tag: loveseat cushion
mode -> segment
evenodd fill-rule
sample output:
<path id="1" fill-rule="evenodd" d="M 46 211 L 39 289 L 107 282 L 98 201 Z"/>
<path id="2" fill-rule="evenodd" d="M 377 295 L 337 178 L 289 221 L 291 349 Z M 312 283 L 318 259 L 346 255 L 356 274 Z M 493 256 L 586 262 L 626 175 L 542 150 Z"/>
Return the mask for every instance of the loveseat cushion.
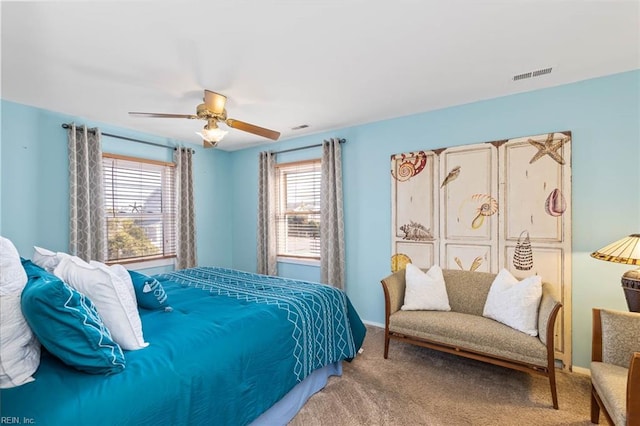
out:
<path id="1" fill-rule="evenodd" d="M 389 331 L 416 337 L 473 351 L 544 367 L 547 367 L 547 351 L 545 346 L 539 338 L 527 335 L 498 322 L 481 316 L 455 312 L 429 311 L 398 311 L 391 315 L 389 321 Z"/>
<path id="2" fill-rule="evenodd" d="M 486 300 L 491 286 L 497 274 L 473 271 L 451 270 L 443 269 L 443 274 L 447 291 L 450 306 L 452 311 L 482 316 Z"/>
<path id="3" fill-rule="evenodd" d="M 628 369 L 617 365 L 598 362 L 591 362 L 591 370 L 592 383 L 601 399 L 609 414 L 616 425 L 626 425 L 626 394 Z"/>
<path id="4" fill-rule="evenodd" d="M 635 312 L 613 311 L 602 309 L 600 313 L 602 328 L 602 342 L 615 342 L 615 344 L 603 344 L 602 349 L 602 361 L 611 364 L 626 368 L 629 366 L 629 362 L 631 355 L 635 352 L 640 351 L 640 343 L 638 337 L 640 334 L 640 317 Z"/>

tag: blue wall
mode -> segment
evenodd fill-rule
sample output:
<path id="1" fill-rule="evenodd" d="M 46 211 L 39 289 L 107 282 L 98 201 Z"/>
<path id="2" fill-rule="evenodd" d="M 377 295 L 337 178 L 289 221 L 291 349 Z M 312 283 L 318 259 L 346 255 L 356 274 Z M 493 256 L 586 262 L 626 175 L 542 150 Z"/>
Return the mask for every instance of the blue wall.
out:
<path id="1" fill-rule="evenodd" d="M 100 131 L 167 145 L 177 145 L 181 142 L 128 131 L 103 124 L 2 100 L 2 105 L 0 206 L 0 234 L 11 239 L 23 257 L 31 257 L 34 244 L 53 250 L 67 252 L 69 244 L 68 229 L 69 214 L 68 193 L 67 131 L 61 127 L 62 123 L 73 121 L 93 127 L 98 126 Z M 194 161 L 194 183 L 196 203 L 197 248 L 200 265 L 211 265 L 231 266 L 232 260 L 229 248 L 231 233 L 230 223 L 232 215 L 227 202 L 231 198 L 229 184 L 229 153 L 217 150 L 207 150 L 191 144 L 186 144 L 196 150 Z M 172 162 L 173 150 L 151 146 L 109 137 L 103 137 L 103 151 Z"/>
<path id="2" fill-rule="evenodd" d="M 318 143 L 329 137 L 346 138 L 348 142 L 343 146 L 343 179 L 346 245 L 347 293 L 363 319 L 380 324 L 384 323 L 384 307 L 380 279 L 389 274 L 391 249 L 390 156 L 396 153 L 468 144 L 566 130 L 572 131 L 573 213 L 572 297 L 573 307 L 573 361 L 575 366 L 588 367 L 590 359 L 591 308 L 598 306 L 627 310 L 619 280 L 627 267 L 593 259 L 588 254 L 621 237 L 640 230 L 640 90 L 640 70 L 553 88 L 489 100 L 295 139 L 270 146 L 274 150 Z M 257 182 L 257 156 L 262 147 L 235 152 L 231 158 L 231 173 L 233 177 L 233 266 L 239 269 L 256 270 L 255 249 Z M 309 276 L 319 276 L 317 268 L 307 267 Z M 295 274 L 303 274 L 303 266 L 296 265 Z M 281 273 L 288 272 L 289 265 L 284 269 L 280 266 Z M 308 152 L 310 158 L 320 154 Z"/>
<path id="3" fill-rule="evenodd" d="M 201 265 L 217 265 L 252 271 L 256 269 L 257 168 L 258 152 L 267 148 L 275 150 L 315 144 L 329 137 L 346 138 L 348 142 L 343 146 L 347 283 L 347 292 L 363 319 L 380 325 L 385 320 L 380 280 L 390 271 L 390 195 L 389 160 L 393 153 L 460 145 L 565 130 L 572 130 L 573 204 L 573 252 L 571 259 L 573 282 L 573 361 L 575 366 L 588 367 L 590 358 L 591 308 L 597 306 L 627 310 L 619 280 L 626 267 L 589 258 L 589 253 L 627 234 L 640 230 L 640 70 L 552 88 L 484 101 L 285 141 L 230 153 L 196 147 L 195 177 L 199 259 Z M 34 244 L 57 250 L 67 250 L 68 232 L 66 133 L 59 124 L 74 121 L 100 127 L 103 131 L 161 143 L 175 143 L 149 135 L 142 135 L 64 115 L 3 101 L 0 155 L 0 233 L 13 240 L 22 256 L 30 256 Z M 141 154 L 167 160 L 168 151 L 105 138 L 104 149 L 128 155 Z M 290 277 L 319 280 L 319 268 L 301 265 L 279 264 L 280 274 Z M 280 162 L 319 157 L 319 150 L 312 149 L 279 155 Z"/>

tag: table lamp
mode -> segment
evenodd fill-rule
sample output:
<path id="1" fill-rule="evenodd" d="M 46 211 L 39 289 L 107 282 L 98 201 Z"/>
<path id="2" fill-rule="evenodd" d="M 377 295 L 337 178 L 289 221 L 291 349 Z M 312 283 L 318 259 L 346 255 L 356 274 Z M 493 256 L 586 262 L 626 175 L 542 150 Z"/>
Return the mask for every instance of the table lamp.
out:
<path id="1" fill-rule="evenodd" d="M 597 259 L 618 263 L 632 265 L 640 265 L 640 234 L 632 234 L 591 253 L 591 256 Z M 640 268 L 626 271 L 622 276 L 621 280 L 629 310 L 632 312 L 640 312 Z"/>

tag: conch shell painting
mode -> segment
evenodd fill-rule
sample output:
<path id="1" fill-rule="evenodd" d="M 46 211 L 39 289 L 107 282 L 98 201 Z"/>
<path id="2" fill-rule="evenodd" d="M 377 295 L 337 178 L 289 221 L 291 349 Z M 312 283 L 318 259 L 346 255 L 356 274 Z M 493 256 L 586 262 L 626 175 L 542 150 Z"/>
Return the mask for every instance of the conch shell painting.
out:
<path id="1" fill-rule="evenodd" d="M 428 240 L 433 240 L 433 236 L 429 228 L 427 228 L 423 225 L 414 221 L 410 221 L 410 223 L 400 226 L 400 231 L 404 232 L 403 240 L 423 241 Z"/>
<path id="2" fill-rule="evenodd" d="M 427 160 L 426 152 L 420 151 L 416 153 L 402 154 L 396 157 L 396 169 L 391 171 L 393 177 L 399 181 L 406 181 L 418 174 L 425 168 Z M 401 161 L 398 166 L 397 161 Z"/>
<path id="3" fill-rule="evenodd" d="M 565 199 L 560 190 L 557 188 L 550 193 L 545 202 L 545 212 L 551 216 L 556 217 L 561 216 L 565 212 L 567 207 Z"/>
<path id="4" fill-rule="evenodd" d="M 473 200 L 479 203 L 477 210 L 477 215 L 473 220 L 471 225 L 472 229 L 478 229 L 483 223 L 485 217 L 490 216 L 496 213 L 498 209 L 498 203 L 494 198 L 487 194 L 474 194 L 472 197 Z"/>

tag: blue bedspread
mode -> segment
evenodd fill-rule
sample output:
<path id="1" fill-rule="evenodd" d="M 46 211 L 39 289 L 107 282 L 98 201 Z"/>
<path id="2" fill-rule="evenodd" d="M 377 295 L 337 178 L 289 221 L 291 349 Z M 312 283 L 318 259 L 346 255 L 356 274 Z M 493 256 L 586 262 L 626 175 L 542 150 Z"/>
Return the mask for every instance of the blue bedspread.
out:
<path id="1" fill-rule="evenodd" d="M 44 353 L 33 383 L 0 392 L 0 415 L 30 420 L 39 425 L 117 425 L 121 424 L 150 425 L 241 425 L 248 424 L 277 401 L 314 369 L 336 361 L 353 358 L 364 340 L 365 327 L 343 292 L 328 286 L 219 268 L 193 268 L 156 276 L 165 288 L 173 312 L 140 310 L 144 335 L 150 346 L 142 350 L 125 352 L 126 366 L 124 372 L 111 376 L 97 376 L 81 373 L 60 363 L 57 359 Z"/>

